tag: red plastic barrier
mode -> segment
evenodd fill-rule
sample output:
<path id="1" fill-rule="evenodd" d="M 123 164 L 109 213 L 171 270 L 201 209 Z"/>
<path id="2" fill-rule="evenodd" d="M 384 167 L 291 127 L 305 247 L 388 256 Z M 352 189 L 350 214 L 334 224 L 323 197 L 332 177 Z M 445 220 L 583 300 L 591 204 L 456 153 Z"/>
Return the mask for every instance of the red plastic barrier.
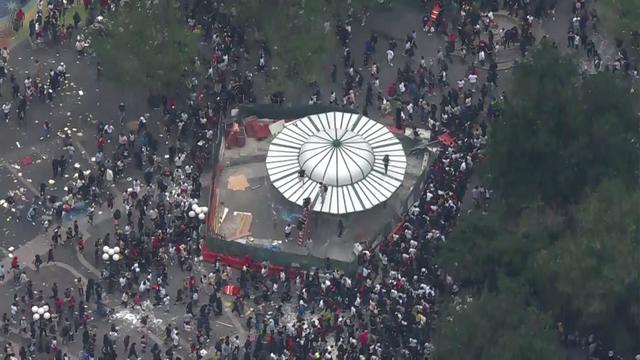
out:
<path id="1" fill-rule="evenodd" d="M 262 123 L 255 119 L 253 119 L 244 122 L 247 137 L 254 138 L 258 140 L 263 140 L 269 137 L 270 133 L 269 126 L 267 123 Z"/>
<path id="2" fill-rule="evenodd" d="M 252 270 L 262 268 L 262 263 L 251 259 L 247 256 L 240 258 L 215 252 L 208 249 L 205 243 L 202 246 L 202 254 L 203 260 L 211 263 L 215 263 L 219 259 L 221 263 L 229 266 L 235 269 L 241 269 L 245 266 Z M 304 269 L 290 267 L 286 268 L 280 265 L 270 264 L 268 269 L 269 275 L 274 276 L 279 274 L 287 268 L 287 276 L 290 278 L 294 278 L 304 273 Z"/>
<path id="3" fill-rule="evenodd" d="M 444 144 L 451 147 L 456 145 L 455 141 L 451 135 L 447 132 L 439 136 L 438 139 Z"/>

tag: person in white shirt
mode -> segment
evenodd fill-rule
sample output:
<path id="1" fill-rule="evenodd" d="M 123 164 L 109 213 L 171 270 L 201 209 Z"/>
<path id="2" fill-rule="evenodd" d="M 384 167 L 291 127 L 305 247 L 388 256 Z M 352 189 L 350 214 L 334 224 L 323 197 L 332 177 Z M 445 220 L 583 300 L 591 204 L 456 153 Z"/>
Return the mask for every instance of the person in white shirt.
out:
<path id="1" fill-rule="evenodd" d="M 335 91 L 332 91 L 330 95 L 329 104 L 337 105 L 336 96 L 336 95 Z"/>
<path id="2" fill-rule="evenodd" d="M 395 55 L 393 50 L 392 49 L 388 49 L 386 52 L 387 56 L 387 60 L 388 64 L 392 67 L 394 66 L 392 61 Z"/>
<path id="3" fill-rule="evenodd" d="M 2 109 L 4 116 L 6 122 L 10 121 L 9 120 L 10 111 L 11 107 L 11 103 L 9 102 L 6 103 L 2 105 Z"/>
<path id="4" fill-rule="evenodd" d="M 481 50 L 478 54 L 478 59 L 481 65 L 484 66 L 486 57 L 484 50 Z"/>
<path id="5" fill-rule="evenodd" d="M 478 76 L 476 74 L 472 73 L 468 75 L 468 80 L 471 87 L 471 89 L 474 93 L 476 91 L 477 83 Z"/>

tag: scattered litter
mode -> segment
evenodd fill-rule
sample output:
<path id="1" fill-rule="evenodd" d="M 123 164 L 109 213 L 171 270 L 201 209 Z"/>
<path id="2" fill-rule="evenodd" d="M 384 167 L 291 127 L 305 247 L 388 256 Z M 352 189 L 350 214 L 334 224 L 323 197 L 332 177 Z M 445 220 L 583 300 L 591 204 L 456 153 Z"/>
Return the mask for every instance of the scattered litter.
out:
<path id="1" fill-rule="evenodd" d="M 31 156 L 25 156 L 21 158 L 20 161 L 22 165 L 29 165 L 33 164 L 33 160 Z M 20 169 L 20 167 L 16 167 L 16 169 Z"/>

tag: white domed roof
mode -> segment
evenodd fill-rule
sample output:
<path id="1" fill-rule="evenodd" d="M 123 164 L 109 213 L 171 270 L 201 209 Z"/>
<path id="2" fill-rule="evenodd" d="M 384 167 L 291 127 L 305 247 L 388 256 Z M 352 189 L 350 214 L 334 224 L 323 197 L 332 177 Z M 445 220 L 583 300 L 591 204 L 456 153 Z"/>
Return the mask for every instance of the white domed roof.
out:
<path id="1" fill-rule="evenodd" d="M 301 147 L 298 159 L 301 168 L 305 170 L 306 176 L 315 181 L 326 185 L 339 186 L 353 184 L 365 178 L 373 168 L 375 156 L 369 143 L 359 135 L 346 129 L 325 129 L 309 138 Z"/>
<path id="2" fill-rule="evenodd" d="M 308 116 L 288 123 L 275 137 L 270 144 L 266 161 L 267 170 L 271 183 L 290 201 L 302 205 L 305 198 L 312 198 L 312 211 L 336 214 L 352 213 L 369 209 L 387 200 L 402 184 L 406 168 L 406 159 L 404 151 L 398 139 L 382 124 L 358 114 L 334 112 Z M 319 183 L 328 186 L 322 200 Z M 297 175 L 302 168 L 306 172 L 303 180 Z M 383 160 L 386 155 L 389 159 L 386 168 Z"/>

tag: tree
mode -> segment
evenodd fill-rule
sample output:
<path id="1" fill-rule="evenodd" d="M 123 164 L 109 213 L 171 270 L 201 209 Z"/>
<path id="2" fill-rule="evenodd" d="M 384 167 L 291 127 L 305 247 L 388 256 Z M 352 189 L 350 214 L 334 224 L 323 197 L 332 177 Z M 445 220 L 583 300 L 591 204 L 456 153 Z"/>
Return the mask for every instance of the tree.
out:
<path id="1" fill-rule="evenodd" d="M 541 278 L 539 287 L 550 308 L 562 318 L 575 326 L 600 330 L 602 334 L 609 334 L 612 342 L 622 339 L 625 333 L 633 339 L 640 336 L 640 274 L 638 267 L 640 260 L 640 189 L 630 190 L 619 180 L 605 181 L 578 205 L 575 211 L 575 230 L 568 232 L 548 250 L 539 253 L 535 262 L 535 271 L 539 273 Z M 618 344 L 620 348 L 624 348 L 625 344 Z"/>
<path id="2" fill-rule="evenodd" d="M 557 48 L 544 44 L 532 54 L 531 60 L 521 65 L 515 72 L 512 92 L 506 102 L 503 115 L 493 124 L 488 152 L 489 157 L 487 170 L 495 187 L 503 196 L 510 206 L 518 206 L 539 200 L 553 205 L 572 204 L 588 189 L 593 189 L 604 177 L 619 176 L 628 182 L 638 176 L 639 148 L 637 105 L 628 90 L 628 86 L 615 74 L 607 73 L 583 80 L 578 73 L 576 64 L 572 57 L 562 55 Z"/>
<path id="3" fill-rule="evenodd" d="M 472 211 L 461 218 L 445 244 L 437 255 L 437 263 L 448 271 L 465 286 L 478 289 L 487 288 L 495 291 L 499 278 L 504 275 L 513 278 L 531 278 L 532 261 L 536 253 L 557 239 L 561 229 L 561 218 L 554 212 L 542 206 L 531 206 L 515 216 L 507 211 L 501 203 L 495 203 L 487 214 L 476 211 Z"/>
<path id="4" fill-rule="evenodd" d="M 92 37 L 92 44 L 98 58 L 102 63 L 105 75 L 121 83 L 139 85 L 146 88 L 154 95 L 167 91 L 174 91 L 185 86 L 184 76 L 192 70 L 192 64 L 198 52 L 198 37 L 187 29 L 179 10 L 177 1 L 172 0 L 155 1 L 154 0 L 124 2 L 121 9 L 110 19 L 105 20 L 105 32 L 93 32 Z"/>
<path id="5" fill-rule="evenodd" d="M 585 138 L 577 140 L 584 143 L 586 152 L 584 160 L 586 167 L 584 174 L 591 189 L 601 183 L 603 179 L 612 178 L 618 179 L 626 186 L 638 185 L 637 180 L 640 175 L 640 152 L 639 99 L 637 94 L 630 93 L 628 84 L 625 80 L 613 73 L 604 72 L 593 76 L 586 77 L 581 83 L 581 100 L 584 110 L 581 131 L 575 135 Z"/>
<path id="6" fill-rule="evenodd" d="M 317 81 L 323 74 L 329 74 L 327 65 L 335 57 L 338 44 L 336 36 L 336 22 L 346 19 L 350 6 L 356 10 L 373 0 L 356 0 L 351 2 L 334 0 L 326 1 L 298 0 L 231 0 L 230 5 L 242 22 L 253 29 L 253 38 L 260 44 L 265 43 L 270 51 L 270 68 L 268 72 L 268 79 L 273 89 L 281 90 L 291 84 L 300 85 L 300 83 L 307 85 L 313 81 Z"/>
<path id="7" fill-rule="evenodd" d="M 606 2 L 598 3 L 598 11 L 604 15 L 603 18 L 611 28 L 616 36 L 622 39 L 631 39 L 633 32 L 640 32 L 640 24 L 637 22 L 640 17 L 640 7 L 636 0 L 612 0 Z M 635 47 L 639 46 L 637 43 Z"/>
<path id="8" fill-rule="evenodd" d="M 510 284 L 497 293 L 486 291 L 477 299 L 460 301 L 449 306 L 437 324 L 433 342 L 435 347 L 433 357 L 437 360 L 443 359 L 450 360 L 464 359 L 489 360 L 499 359 L 508 360 L 560 359 L 564 358 L 556 340 L 552 328 L 552 322 L 548 316 L 534 307 L 526 304 L 523 289 Z"/>

